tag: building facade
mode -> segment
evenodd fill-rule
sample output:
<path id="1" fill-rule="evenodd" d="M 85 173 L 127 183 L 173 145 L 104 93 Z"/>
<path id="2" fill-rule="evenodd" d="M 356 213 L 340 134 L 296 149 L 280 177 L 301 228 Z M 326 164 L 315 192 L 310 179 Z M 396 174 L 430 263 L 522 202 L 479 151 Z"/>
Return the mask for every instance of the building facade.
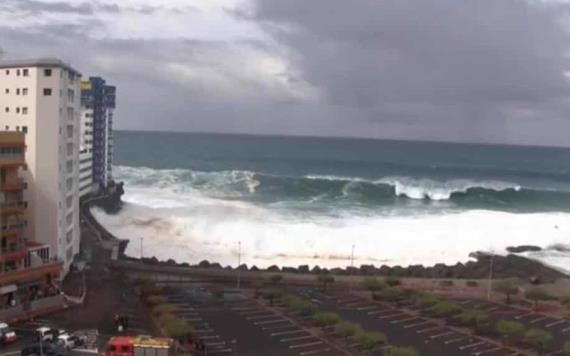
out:
<path id="1" fill-rule="evenodd" d="M 26 228 L 26 235 L 35 237 L 36 241 L 49 245 L 52 254 L 63 261 L 65 275 L 79 249 L 79 151 L 80 73 L 58 59 L 39 59 L 18 61 L 0 61 L 0 129 L 25 132 L 27 149 L 25 154 L 27 169 L 24 173 L 27 186 L 24 195 L 28 203 L 27 214 L 29 223 Z"/>
<path id="2" fill-rule="evenodd" d="M 91 109 L 82 108 L 80 115 L 80 135 L 79 158 L 79 190 L 80 198 L 83 197 L 92 192 L 93 186 L 92 172 L 93 168 L 93 110 Z"/>
<path id="3" fill-rule="evenodd" d="M 49 245 L 36 242 L 26 229 L 29 221 L 26 216 L 28 204 L 25 198 L 25 191 L 28 185 L 22 178 L 26 171 L 25 150 L 25 133 L 0 131 L 0 219 L 1 235 L 0 258 L 0 319 L 4 321 L 36 315 L 62 306 L 63 302 L 62 296 L 58 293 L 55 283 L 59 277 L 62 270 L 63 263 L 51 257 Z"/>
<path id="4" fill-rule="evenodd" d="M 104 79 L 97 77 L 90 77 L 88 81 L 82 81 L 81 102 L 82 112 L 86 113 L 91 112 L 93 124 L 92 135 L 92 179 L 94 184 L 100 188 L 107 188 L 108 184 L 112 179 L 113 149 L 113 126 L 114 112 L 116 101 L 116 87 L 108 85 Z"/>

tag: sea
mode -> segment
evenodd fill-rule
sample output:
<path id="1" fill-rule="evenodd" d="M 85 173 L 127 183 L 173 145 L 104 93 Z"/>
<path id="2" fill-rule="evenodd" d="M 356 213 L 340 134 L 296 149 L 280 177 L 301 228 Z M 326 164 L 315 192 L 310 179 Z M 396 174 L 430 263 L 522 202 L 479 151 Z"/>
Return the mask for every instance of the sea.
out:
<path id="1" fill-rule="evenodd" d="M 484 251 L 505 255 L 507 246 L 530 245 L 539 246 L 543 250 L 521 254 L 566 272 L 570 272 L 570 149 L 559 148 L 373 140 L 367 139 L 265 136 L 158 132 L 117 131 L 115 135 L 113 177 L 125 184 L 124 207 L 117 215 L 108 215 L 95 207 L 93 212 L 98 220 L 118 237 L 130 240 L 126 254 L 194 264 L 204 260 L 234 266 L 240 263 L 258 267 L 303 265 L 327 267 L 345 267 L 351 265 L 432 265 L 438 263 L 452 264 L 469 261 L 471 252 Z"/>

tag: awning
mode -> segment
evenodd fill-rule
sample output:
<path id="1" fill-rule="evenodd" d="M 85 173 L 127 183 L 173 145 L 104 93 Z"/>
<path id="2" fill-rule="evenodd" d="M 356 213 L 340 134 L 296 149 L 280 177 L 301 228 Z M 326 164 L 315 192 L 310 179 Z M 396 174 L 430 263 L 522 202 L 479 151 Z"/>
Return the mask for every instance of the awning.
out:
<path id="1" fill-rule="evenodd" d="M 0 294 L 2 295 L 14 292 L 18 291 L 17 290 L 17 286 L 14 284 L 10 285 L 8 285 L 6 286 L 0 287 Z"/>

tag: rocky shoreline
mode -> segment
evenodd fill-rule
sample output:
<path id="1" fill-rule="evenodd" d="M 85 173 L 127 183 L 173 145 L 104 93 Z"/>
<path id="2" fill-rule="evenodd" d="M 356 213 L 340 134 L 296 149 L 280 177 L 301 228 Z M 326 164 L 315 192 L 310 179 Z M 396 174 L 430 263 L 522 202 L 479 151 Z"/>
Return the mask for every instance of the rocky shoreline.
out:
<path id="1" fill-rule="evenodd" d="M 493 265 L 493 278 L 517 278 L 534 283 L 549 283 L 566 276 L 562 273 L 541 263 L 515 254 L 530 251 L 540 251 L 541 247 L 524 245 L 520 246 L 507 247 L 507 256 L 489 254 L 484 252 L 475 252 L 470 255 L 472 260 L 465 263 L 458 263 L 454 265 L 437 264 L 433 266 L 413 265 L 405 267 L 383 265 L 379 267 L 372 265 L 363 265 L 359 267 L 335 268 L 327 269 L 316 266 L 311 268 L 307 265 L 302 265 L 295 267 L 281 267 L 274 265 L 267 268 L 250 267 L 244 264 L 238 267 L 241 270 L 309 274 L 330 273 L 340 275 L 383 276 L 425 278 L 474 279 L 481 279 L 488 278 L 491 264 Z M 123 204 L 121 197 L 124 193 L 123 183 L 112 183 L 104 196 L 93 201 L 94 205 L 103 208 L 107 214 L 117 214 L 121 209 Z M 197 264 L 179 263 L 171 259 L 162 262 L 155 257 L 142 258 L 142 263 L 146 265 L 191 268 L 203 268 L 223 270 L 232 270 L 236 268 L 229 266 L 223 266 L 218 263 L 204 260 Z M 140 259 L 127 256 L 123 254 L 129 241 L 116 238 L 103 227 L 89 214 L 103 237 L 116 240 L 120 247 L 119 258 L 128 261 L 140 261 Z"/>

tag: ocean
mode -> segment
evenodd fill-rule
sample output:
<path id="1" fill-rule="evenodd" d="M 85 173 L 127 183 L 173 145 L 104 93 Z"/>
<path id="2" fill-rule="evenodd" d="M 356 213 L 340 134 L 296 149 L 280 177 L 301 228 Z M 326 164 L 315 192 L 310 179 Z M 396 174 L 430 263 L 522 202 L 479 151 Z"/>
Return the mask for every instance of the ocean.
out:
<path id="1" fill-rule="evenodd" d="M 404 265 L 466 262 L 473 251 L 492 251 L 503 255 L 507 246 L 538 245 L 544 250 L 523 255 L 570 272 L 570 149 L 531 147 L 326 138 L 117 131 L 115 135 L 114 179 L 125 183 L 124 207 L 118 215 L 108 215 L 94 208 L 96 218 L 113 233 L 130 241 L 126 254 L 137 257 L 141 255 L 192 263 L 208 260 L 235 266 L 241 253 L 241 262 L 260 267 L 310 265 L 341 267 L 350 265 L 354 246 L 354 264 Z"/>

